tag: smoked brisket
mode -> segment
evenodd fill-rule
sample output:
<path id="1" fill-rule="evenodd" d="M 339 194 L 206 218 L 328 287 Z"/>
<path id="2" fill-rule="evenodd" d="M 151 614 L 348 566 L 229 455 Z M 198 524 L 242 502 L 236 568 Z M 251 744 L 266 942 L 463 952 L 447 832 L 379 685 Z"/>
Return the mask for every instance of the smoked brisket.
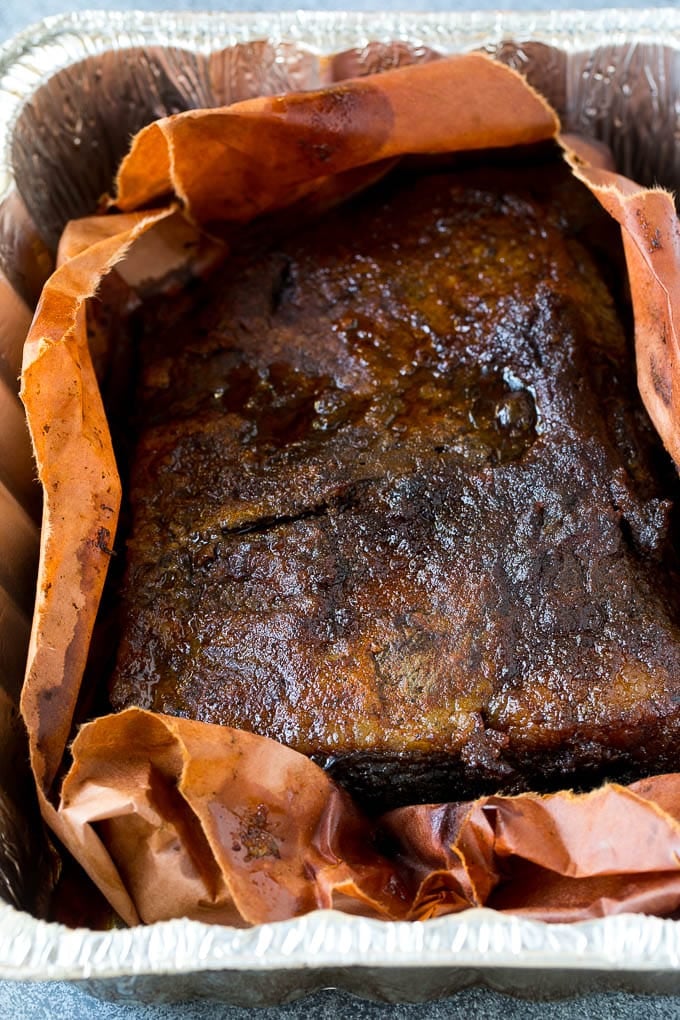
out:
<path id="1" fill-rule="evenodd" d="M 613 228 L 567 172 L 546 163 L 520 178 L 515 167 L 402 173 L 256 255 L 235 257 L 208 283 L 191 313 L 172 326 L 148 331 L 140 351 L 139 430 L 129 489 L 132 521 L 121 601 L 121 635 L 109 694 L 115 709 L 130 705 L 256 731 L 316 758 L 370 806 L 466 797 L 490 790 L 514 791 L 680 768 L 680 638 L 674 534 L 674 477 L 638 399 L 623 290 L 612 297 L 619 265 L 603 261 Z"/>

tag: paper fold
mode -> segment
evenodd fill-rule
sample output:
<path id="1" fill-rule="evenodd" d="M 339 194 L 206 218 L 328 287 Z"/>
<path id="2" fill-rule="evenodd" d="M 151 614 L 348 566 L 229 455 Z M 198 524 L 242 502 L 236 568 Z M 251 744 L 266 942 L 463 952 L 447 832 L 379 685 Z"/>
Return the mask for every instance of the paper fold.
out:
<path id="1" fill-rule="evenodd" d="M 294 751 L 253 734 L 132 710 L 90 722 L 66 751 L 99 603 L 113 546 L 121 497 L 120 484 L 86 334 L 85 305 L 106 273 L 132 252 L 127 278 L 141 278 L 135 242 L 147 245 L 181 215 L 188 231 L 203 230 L 207 263 L 215 260 L 219 236 L 225 251 L 243 229 L 280 229 L 288 217 L 313 214 L 377 178 L 400 156 L 526 145 L 557 138 L 558 122 L 550 108 L 514 71 L 474 53 L 351 81 L 316 92 L 250 100 L 219 110 L 193 111 L 165 119 L 141 131 L 121 167 L 108 214 L 71 224 L 62 239 L 58 268 L 45 287 L 25 348 L 22 390 L 45 499 L 37 600 L 22 707 L 44 817 L 128 923 L 182 916 L 233 924 L 256 924 L 330 906 L 387 918 L 421 918 L 482 903 L 550 919 L 570 919 L 635 908 L 671 915 L 677 909 L 679 776 L 662 777 L 639 789 L 610 786 L 593 794 L 485 798 L 473 804 L 405 808 L 376 822 L 367 821 L 319 767 Z M 679 237 L 671 197 L 644 189 L 606 169 L 588 147 L 565 145 L 575 173 L 621 224 L 634 306 L 641 393 L 669 452 L 680 461 L 676 403 Z M 388 832 L 393 850 L 377 851 Z M 182 260 L 176 247 L 167 266 Z"/>

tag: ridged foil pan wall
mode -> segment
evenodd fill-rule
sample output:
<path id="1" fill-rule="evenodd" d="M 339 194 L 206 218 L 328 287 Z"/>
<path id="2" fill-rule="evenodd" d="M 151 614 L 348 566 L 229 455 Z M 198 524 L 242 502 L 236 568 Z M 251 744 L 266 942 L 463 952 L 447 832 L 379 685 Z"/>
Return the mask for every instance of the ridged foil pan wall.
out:
<path id="1" fill-rule="evenodd" d="M 523 71 L 560 111 L 565 128 L 607 141 L 623 171 L 641 181 L 678 188 L 680 178 L 680 13 L 673 10 L 425 14 L 300 13 L 275 15 L 119 13 L 93 12 L 47 19 L 0 48 L 0 586 L 0 898 L 0 978 L 79 981 L 89 991 L 108 998 L 167 1001 L 205 996 L 250 1005 L 282 1002 L 329 984 L 366 996 L 403 1002 L 442 996 L 475 982 L 526 996 L 572 995 L 605 988 L 655 993 L 680 992 L 680 922 L 626 915 L 572 925 L 548 925 L 479 910 L 422 923 L 386 923 L 329 912 L 243 931 L 182 921 L 108 932 L 73 930 L 40 920 L 51 864 L 32 805 L 16 707 L 28 638 L 40 519 L 30 448 L 17 393 L 22 342 L 63 225 L 69 218 L 91 212 L 109 182 L 133 132 L 155 117 L 192 107 L 221 104 L 254 95 L 316 85 L 450 52 L 481 48 Z"/>

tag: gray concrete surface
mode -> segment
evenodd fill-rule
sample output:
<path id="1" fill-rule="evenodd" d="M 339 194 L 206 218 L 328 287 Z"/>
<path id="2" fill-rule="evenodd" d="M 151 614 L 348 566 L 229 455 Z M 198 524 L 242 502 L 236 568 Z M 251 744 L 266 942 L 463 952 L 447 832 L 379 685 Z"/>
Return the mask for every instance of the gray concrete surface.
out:
<path id="1" fill-rule="evenodd" d="M 394 1020 L 533 1020 L 667 1020 L 680 1017 L 680 998 L 653 997 L 607 993 L 556 1003 L 538 1003 L 515 999 L 482 989 L 468 989 L 449 999 L 426 1004 L 394 1005 L 366 1002 L 343 993 L 327 990 L 279 1008 L 248 1009 L 207 1002 L 185 1003 L 170 1007 L 166 1005 L 122 1006 L 94 999 L 66 984 L 47 985 L 29 985 L 0 982 L 0 1016 L 9 1020 L 124 1020 L 244 1020 L 374 1020 L 390 1017 Z"/>

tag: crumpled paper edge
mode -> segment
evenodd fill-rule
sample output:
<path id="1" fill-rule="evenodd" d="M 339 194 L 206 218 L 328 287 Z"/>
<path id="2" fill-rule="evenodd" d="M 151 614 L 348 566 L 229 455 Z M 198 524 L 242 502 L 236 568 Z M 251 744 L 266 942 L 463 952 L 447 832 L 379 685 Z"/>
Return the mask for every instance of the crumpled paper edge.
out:
<path id="1" fill-rule="evenodd" d="M 59 520 L 49 499 L 59 478 L 50 479 L 47 470 L 41 476 L 48 499 L 40 575 L 44 582 L 39 593 L 37 620 L 46 618 L 46 605 L 59 605 L 62 591 L 67 596 L 74 580 L 80 581 L 80 594 L 100 592 L 107 561 L 101 558 L 110 554 L 110 540 L 119 494 L 114 466 L 109 479 L 100 470 L 102 461 L 108 464 L 105 424 L 101 429 L 103 410 L 90 390 L 97 389 L 83 336 L 83 294 L 91 294 L 96 286 L 95 273 L 80 256 L 96 254 L 107 268 L 116 262 L 137 234 L 174 211 L 174 207 L 149 216 L 136 213 L 124 232 L 110 220 L 103 231 L 108 235 L 91 245 L 92 237 L 66 243 L 66 255 L 58 271 L 59 285 L 46 288 L 27 344 L 22 391 L 30 418 L 32 397 L 58 378 L 60 393 L 52 392 L 52 408 L 59 408 L 57 436 L 62 429 L 68 440 L 74 437 L 69 431 L 70 399 L 77 393 L 81 398 L 80 413 L 86 424 L 87 445 L 82 446 L 76 429 L 76 444 L 69 454 L 82 469 L 79 480 L 86 495 L 88 491 L 87 474 L 94 483 L 99 472 L 106 484 L 92 489 L 106 523 L 98 515 L 76 554 L 78 568 L 62 559 L 63 545 L 57 541 Z M 207 160 L 202 164 L 190 159 L 181 170 L 181 184 L 174 179 L 185 150 L 175 139 L 195 141 L 210 137 L 202 133 L 218 114 L 205 114 L 205 121 L 193 113 L 176 117 L 173 131 L 167 135 L 167 123 L 152 126 L 139 134 L 118 181 L 117 208 L 125 210 L 140 204 L 166 199 L 173 190 L 183 203 L 186 215 L 208 225 L 220 222 L 238 223 L 260 213 L 284 207 L 291 194 L 297 200 L 303 200 L 318 183 L 357 164 L 343 162 L 343 135 L 356 93 L 374 93 L 365 80 L 335 89 L 333 96 L 342 98 L 330 116 L 339 115 L 331 133 L 330 160 L 328 150 L 309 150 L 318 162 L 311 189 L 294 164 L 281 163 L 280 193 L 272 198 L 265 183 L 253 189 L 251 172 L 248 209 L 240 214 L 231 201 L 229 188 L 223 197 L 206 187 L 214 169 Z M 41 664 L 43 681 L 47 678 L 46 687 L 29 681 L 22 704 L 31 736 L 32 755 L 45 816 L 68 845 L 68 827 L 48 799 L 48 791 L 60 763 L 59 749 L 65 746 L 75 699 L 74 689 L 62 684 L 58 669 L 49 657 Z M 379 101 L 373 112 L 374 130 L 357 142 L 362 152 L 361 160 L 367 164 L 394 157 L 404 151 L 449 152 L 452 147 L 445 131 L 439 133 L 436 115 L 426 126 L 428 146 L 418 149 L 418 133 L 413 137 L 409 108 L 413 100 L 413 77 L 392 71 L 392 83 L 400 74 L 402 83 L 408 79 L 408 89 L 395 88 L 386 112 L 391 113 L 401 145 L 392 145 L 383 130 L 386 108 Z M 615 216 L 625 219 L 632 209 L 639 225 L 648 211 L 656 215 L 667 213 L 667 205 L 638 211 L 650 193 L 634 187 L 621 201 L 612 189 L 613 176 L 606 171 L 579 166 L 579 174 Z M 254 119 L 260 127 L 262 115 L 275 117 L 267 125 L 280 125 L 277 113 L 295 120 L 295 97 L 269 101 L 251 100 L 222 112 L 241 117 L 240 124 L 252 134 Z M 93 621 L 84 619 L 74 601 L 71 610 L 59 622 L 59 629 L 71 634 L 65 659 L 84 661 Z M 33 439 L 40 466 L 47 464 L 54 438 L 48 438 L 54 424 L 54 419 L 33 432 Z M 428 77 L 421 97 L 426 106 L 432 101 L 432 83 L 443 73 L 442 64 L 428 65 Z M 637 308 L 650 317 L 650 307 L 656 297 L 649 285 L 633 296 Z M 551 118 L 544 116 L 539 134 L 514 135 L 514 141 L 526 142 L 553 135 L 557 125 L 553 117 L 548 134 L 544 132 Z M 65 300 L 67 328 L 60 333 L 44 327 L 44 316 L 64 317 Z M 657 244 L 659 227 L 651 234 L 647 230 L 645 244 L 653 251 L 666 251 L 666 238 Z M 504 145 L 511 144 L 507 131 L 507 119 L 500 116 L 494 126 Z M 32 677 L 36 678 L 35 661 L 41 648 L 36 627 L 31 649 Z M 668 320 L 673 341 L 676 345 L 672 302 L 668 301 Z M 139 157 L 146 171 L 141 178 L 129 171 Z M 653 390 L 666 406 L 669 400 L 663 386 L 656 385 Z M 479 120 L 481 109 L 468 97 L 473 122 Z M 42 724 L 56 714 L 61 723 L 51 730 Z M 166 160 L 158 143 L 159 131 L 167 143 Z M 476 147 L 463 132 L 462 149 Z M 72 345 L 67 353 L 59 342 L 61 336 Z M 660 280 L 650 269 L 652 290 Z M 120 910 L 121 896 L 117 896 L 119 912 L 131 918 L 130 910 Z M 86 382 L 80 390 L 80 370 Z M 459 78 L 459 86 L 465 85 L 465 74 Z M 54 578 L 60 583 L 56 591 L 53 581 L 45 578 Z M 459 69 L 466 60 L 462 57 L 457 63 Z M 643 256 L 637 244 L 633 251 Z M 467 57 L 477 62 L 485 58 Z M 41 323 L 42 334 L 35 323 Z"/>

